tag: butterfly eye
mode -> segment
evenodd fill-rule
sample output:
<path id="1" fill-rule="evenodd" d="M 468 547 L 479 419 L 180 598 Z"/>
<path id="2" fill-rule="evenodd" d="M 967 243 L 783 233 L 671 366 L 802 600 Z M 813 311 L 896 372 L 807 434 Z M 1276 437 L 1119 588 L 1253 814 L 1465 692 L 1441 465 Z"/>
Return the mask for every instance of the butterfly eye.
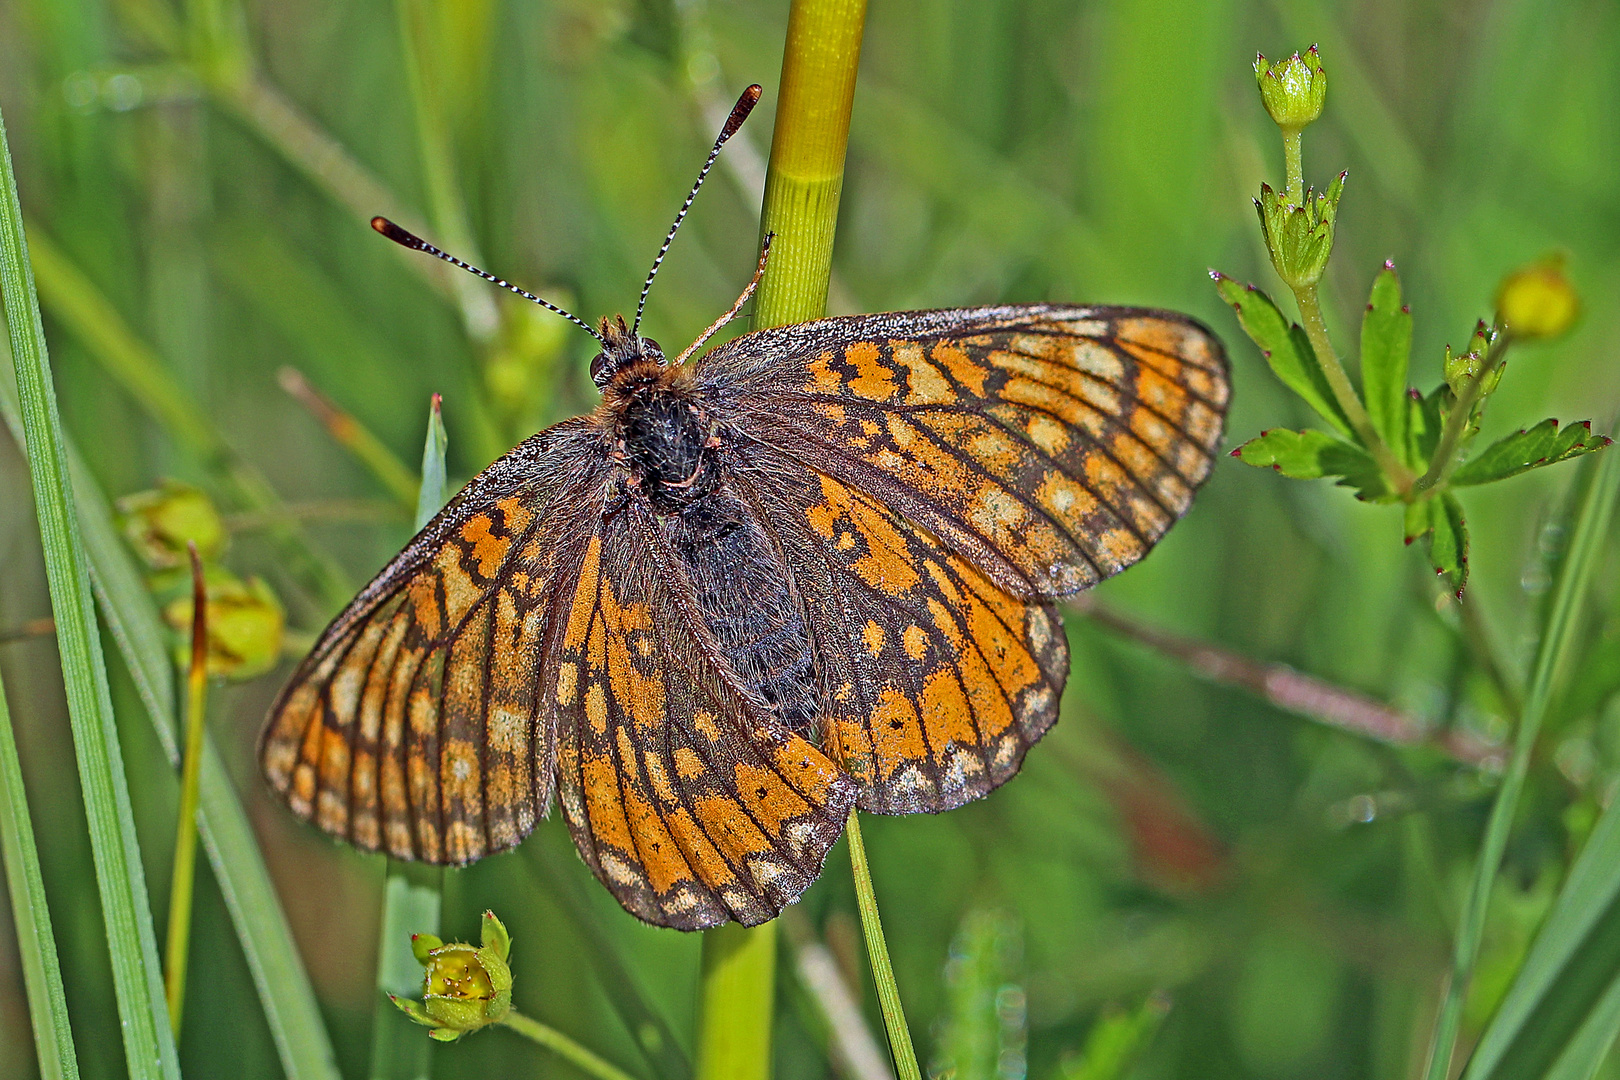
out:
<path id="1" fill-rule="evenodd" d="M 599 388 L 609 382 L 618 366 L 608 352 L 604 351 L 598 353 L 591 361 L 589 369 L 590 377 Z"/>
<path id="2" fill-rule="evenodd" d="M 661 346 L 656 340 L 649 338 L 641 338 L 641 346 L 643 355 L 647 358 L 662 363 L 664 359 L 664 353 Z"/>

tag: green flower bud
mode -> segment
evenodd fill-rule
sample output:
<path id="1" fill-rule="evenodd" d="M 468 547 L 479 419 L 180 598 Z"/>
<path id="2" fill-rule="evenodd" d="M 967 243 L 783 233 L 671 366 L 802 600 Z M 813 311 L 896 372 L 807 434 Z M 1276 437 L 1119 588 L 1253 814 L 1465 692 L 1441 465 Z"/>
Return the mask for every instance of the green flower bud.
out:
<path id="1" fill-rule="evenodd" d="M 245 583 L 220 567 L 207 570 L 207 674 L 235 679 L 249 679 L 273 668 L 281 655 L 286 616 L 274 593 L 263 580 L 255 577 Z M 164 609 L 164 620 L 181 633 L 183 641 L 176 651 L 182 668 L 190 663 L 189 640 L 193 603 L 189 594 L 170 602 Z"/>
<path id="2" fill-rule="evenodd" d="M 1255 202 L 1267 248 L 1276 272 L 1291 288 L 1298 289 L 1313 285 L 1321 278 L 1332 249 L 1336 210 L 1348 173 L 1340 173 L 1330 184 L 1326 192 L 1318 193 L 1314 188 L 1306 189 L 1303 206 L 1290 205 L 1284 196 L 1263 183 L 1260 196 Z"/>
<path id="3" fill-rule="evenodd" d="M 1579 298 L 1564 272 L 1563 258 L 1554 256 L 1517 269 L 1502 280 L 1497 293 L 1497 320 L 1517 339 L 1545 339 L 1560 336 L 1570 328 L 1579 312 Z"/>
<path id="4" fill-rule="evenodd" d="M 462 943 L 444 943 L 433 935 L 412 935 L 412 952 L 425 967 L 422 1003 L 390 996 L 393 1003 L 415 1022 L 430 1028 L 429 1036 L 440 1041 L 454 1041 L 465 1034 L 501 1021 L 511 1009 L 512 976 L 508 963 L 511 941 L 502 923 L 490 912 L 484 913 L 480 947 Z"/>
<path id="5" fill-rule="evenodd" d="M 172 480 L 164 480 L 157 489 L 133 493 L 117 500 L 118 521 L 125 538 L 150 569 L 158 571 L 180 569 L 188 564 L 187 541 L 195 542 L 204 561 L 213 561 L 225 550 L 228 539 L 221 516 L 207 495 L 198 488 Z"/>
<path id="6" fill-rule="evenodd" d="M 1321 65 L 1317 47 L 1313 44 L 1303 57 L 1299 52 L 1270 66 L 1263 55 L 1257 53 L 1254 70 L 1264 105 L 1274 122 L 1285 130 L 1298 131 L 1319 117 L 1323 110 L 1328 79 Z"/>

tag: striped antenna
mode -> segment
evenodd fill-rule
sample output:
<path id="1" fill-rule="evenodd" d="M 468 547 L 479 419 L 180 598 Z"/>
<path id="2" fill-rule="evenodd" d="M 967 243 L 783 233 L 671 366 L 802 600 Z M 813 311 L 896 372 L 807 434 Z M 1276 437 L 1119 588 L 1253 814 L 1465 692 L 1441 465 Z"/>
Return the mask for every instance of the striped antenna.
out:
<path id="1" fill-rule="evenodd" d="M 607 342 L 600 333 L 575 315 L 505 280 L 452 256 L 389 220 L 381 216 L 371 219 L 371 225 L 375 231 L 404 247 L 424 252 L 471 273 L 564 317 L 589 333 L 606 348 Z"/>
<path id="2" fill-rule="evenodd" d="M 670 247 L 676 232 L 693 204 L 696 196 L 725 143 L 737 132 L 762 95 L 761 87 L 756 84 L 748 87 L 739 98 L 730 113 L 690 192 L 677 215 L 654 260 L 641 292 L 631 333 L 633 337 L 638 333 L 646 301 L 655 276 Z"/>

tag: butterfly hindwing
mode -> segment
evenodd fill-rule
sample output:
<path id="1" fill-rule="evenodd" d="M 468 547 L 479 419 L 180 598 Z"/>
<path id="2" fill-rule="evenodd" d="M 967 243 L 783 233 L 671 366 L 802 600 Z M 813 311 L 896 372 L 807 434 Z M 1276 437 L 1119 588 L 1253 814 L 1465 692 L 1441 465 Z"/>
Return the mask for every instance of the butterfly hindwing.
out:
<path id="1" fill-rule="evenodd" d="M 822 751 L 772 718 L 769 709 L 738 681 L 690 604 L 691 588 L 677 559 L 667 550 L 647 507 L 633 498 L 590 539 L 549 685 L 557 707 L 559 802 L 583 859 L 628 910 L 649 922 L 686 929 L 713 926 L 732 918 L 749 926 L 772 918 L 814 881 L 854 802 L 855 786 Z"/>
<path id="2" fill-rule="evenodd" d="M 572 421 L 535 435 L 478 476 L 395 558 L 329 627 L 275 701 L 259 749 L 264 774 L 296 814 L 360 848 L 439 864 L 462 864 L 517 844 L 545 812 L 551 796 L 553 736 L 538 707 L 538 666 L 560 602 L 583 557 L 584 536 L 599 517 L 601 470 L 583 425 Z"/>
<path id="3" fill-rule="evenodd" d="M 751 447 L 753 462 L 736 477 L 769 512 L 792 564 L 816 642 L 824 700 L 823 739 L 860 786 L 860 808 L 882 813 L 940 812 L 982 796 L 1016 773 L 1028 748 L 1055 722 L 1068 666 L 1067 645 L 1059 616 L 1047 603 L 1013 597 L 932 535 L 863 492 L 779 455 L 768 447 Z"/>
<path id="4" fill-rule="evenodd" d="M 876 498 L 906 519 L 918 522 L 1012 593 L 1052 599 L 1087 587 L 1140 559 L 1189 505 L 1194 490 L 1211 471 L 1229 394 L 1225 353 L 1211 332 L 1182 315 L 1136 309 L 1031 305 L 834 318 L 743 335 L 703 357 L 698 378 L 739 429 Z"/>

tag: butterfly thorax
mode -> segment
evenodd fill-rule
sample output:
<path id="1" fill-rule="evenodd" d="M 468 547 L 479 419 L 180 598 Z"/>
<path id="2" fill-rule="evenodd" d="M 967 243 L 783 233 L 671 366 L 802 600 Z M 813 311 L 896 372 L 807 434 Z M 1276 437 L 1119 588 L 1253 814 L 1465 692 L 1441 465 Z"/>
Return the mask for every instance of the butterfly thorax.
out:
<path id="1" fill-rule="evenodd" d="M 627 484 L 645 496 L 660 515 L 675 514 L 712 492 L 721 482 L 718 430 L 691 390 L 689 371 L 644 361 L 622 370 L 604 391 L 602 414 L 611 431 L 610 437 L 616 454 L 628 473 Z"/>

